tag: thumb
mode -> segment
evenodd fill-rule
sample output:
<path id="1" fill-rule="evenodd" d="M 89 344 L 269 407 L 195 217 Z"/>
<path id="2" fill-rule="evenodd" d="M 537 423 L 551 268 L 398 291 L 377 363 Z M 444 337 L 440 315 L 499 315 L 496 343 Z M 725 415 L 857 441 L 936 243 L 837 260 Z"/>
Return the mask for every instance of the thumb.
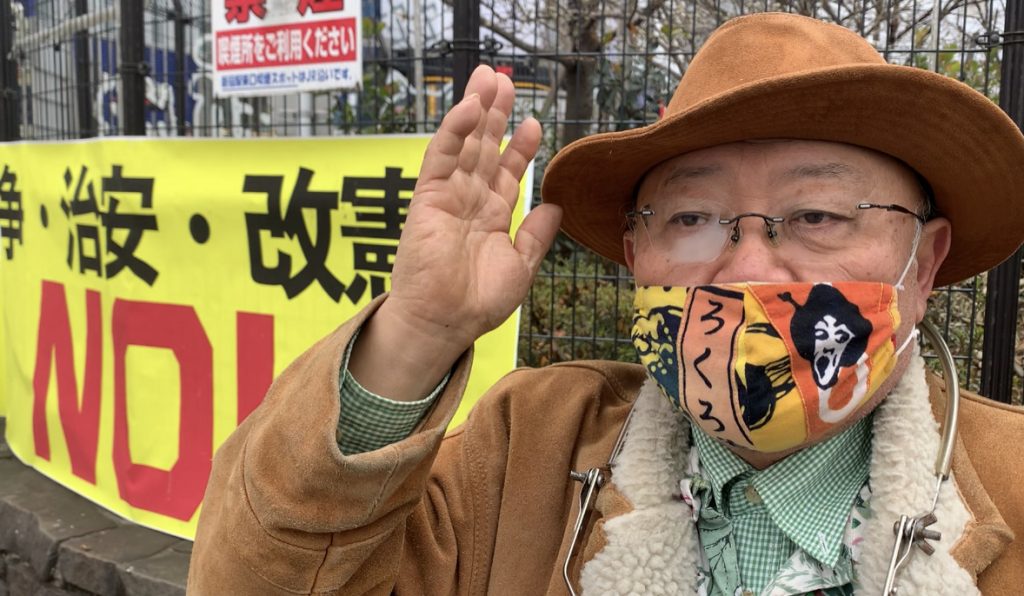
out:
<path id="1" fill-rule="evenodd" d="M 526 262 L 531 273 L 531 277 L 536 275 L 541 263 L 551 246 L 558 231 L 562 216 L 562 207 L 553 204 L 544 203 L 531 210 L 515 234 L 514 248 Z"/>

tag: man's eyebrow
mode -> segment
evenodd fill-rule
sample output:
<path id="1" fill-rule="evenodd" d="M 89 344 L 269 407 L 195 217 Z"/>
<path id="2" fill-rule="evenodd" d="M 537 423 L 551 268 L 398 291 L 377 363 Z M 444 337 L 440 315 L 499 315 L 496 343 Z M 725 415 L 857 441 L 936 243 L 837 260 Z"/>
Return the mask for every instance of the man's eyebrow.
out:
<path id="1" fill-rule="evenodd" d="M 783 178 L 790 179 L 813 178 L 831 178 L 840 179 L 850 177 L 860 177 L 860 171 L 853 167 L 840 162 L 829 162 L 827 163 L 813 163 L 801 164 L 791 168 L 783 173 Z"/>
<path id="2" fill-rule="evenodd" d="M 717 164 L 708 164 L 710 165 L 688 166 L 680 166 L 676 167 L 662 185 L 667 185 L 678 180 L 689 180 L 706 177 L 719 173 L 723 170 L 722 166 Z"/>

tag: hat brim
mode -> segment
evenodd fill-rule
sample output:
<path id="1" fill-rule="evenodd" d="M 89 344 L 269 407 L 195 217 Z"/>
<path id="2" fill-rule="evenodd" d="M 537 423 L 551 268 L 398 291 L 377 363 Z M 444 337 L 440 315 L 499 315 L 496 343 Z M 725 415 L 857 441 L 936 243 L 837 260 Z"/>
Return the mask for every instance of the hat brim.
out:
<path id="1" fill-rule="evenodd" d="M 992 268 L 1012 254 L 1024 239 L 1024 135 L 1003 111 L 980 93 L 953 79 L 917 68 L 880 64 L 861 64 L 816 70 L 764 80 L 737 87 L 643 128 L 591 135 L 568 145 L 552 159 L 543 177 L 542 200 L 562 206 L 564 211 L 562 228 L 569 236 L 608 259 L 625 264 L 622 233 L 635 188 L 647 171 L 665 160 L 695 150 L 743 140 L 770 139 L 822 140 L 852 144 L 889 154 L 908 164 L 930 182 L 939 212 L 952 222 L 952 247 L 936 278 L 936 287 L 955 283 Z"/>

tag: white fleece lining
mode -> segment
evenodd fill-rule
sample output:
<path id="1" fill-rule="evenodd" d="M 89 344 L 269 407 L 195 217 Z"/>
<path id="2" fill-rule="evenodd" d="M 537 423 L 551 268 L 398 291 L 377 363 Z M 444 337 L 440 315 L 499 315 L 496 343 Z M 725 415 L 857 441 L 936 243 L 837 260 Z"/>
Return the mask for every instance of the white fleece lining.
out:
<path id="1" fill-rule="evenodd" d="M 582 568 L 580 585 L 584 594 L 696 594 L 697 544 L 689 508 L 678 496 L 678 482 L 682 478 L 689 451 L 689 423 L 673 411 L 651 378 L 641 388 L 623 448 L 612 470 L 614 485 L 635 508 L 628 513 L 605 520 L 606 546 Z M 901 380 L 877 409 L 873 423 L 874 436 L 870 469 L 872 516 L 864 526 L 864 540 L 856 569 L 859 594 L 876 595 L 882 593 L 894 539 L 892 527 L 901 514 L 915 515 L 923 512 L 931 503 L 935 481 L 933 467 L 940 441 L 938 425 L 931 414 L 923 363 L 916 349 Z M 947 594 L 958 596 L 980 594 L 970 574 L 959 566 L 948 552 L 963 533 L 970 516 L 951 480 L 944 485 L 936 510 L 942 540 L 932 543 L 937 551 L 930 558 L 916 548 L 899 576 L 899 596 Z"/>
<path id="2" fill-rule="evenodd" d="M 641 389 L 621 452 L 612 468 L 614 486 L 634 505 L 634 510 L 621 516 L 606 519 L 604 526 L 607 542 L 605 547 L 582 568 L 580 585 L 584 594 L 695 594 L 697 563 L 696 540 L 688 506 L 679 498 L 679 482 L 685 469 L 683 464 L 689 451 L 689 423 L 675 413 L 654 382 L 648 379 Z"/>
<path id="3" fill-rule="evenodd" d="M 870 481 L 872 492 L 870 506 L 873 516 L 865 523 L 865 541 L 857 574 L 862 594 L 880 594 L 883 590 L 894 541 L 893 526 L 901 514 L 917 515 L 925 512 L 933 499 L 935 483 L 934 465 L 940 444 L 939 426 L 931 412 L 923 362 L 915 345 L 915 352 L 902 379 L 878 408 L 873 423 L 874 437 Z M 930 557 L 916 547 L 898 578 L 899 596 L 935 594 L 966 595 L 981 594 L 970 574 L 956 563 L 948 551 L 958 542 L 971 518 L 952 477 L 942 487 L 935 513 L 939 521 L 931 528 L 941 532 L 942 539 L 932 543 L 937 551 Z"/>

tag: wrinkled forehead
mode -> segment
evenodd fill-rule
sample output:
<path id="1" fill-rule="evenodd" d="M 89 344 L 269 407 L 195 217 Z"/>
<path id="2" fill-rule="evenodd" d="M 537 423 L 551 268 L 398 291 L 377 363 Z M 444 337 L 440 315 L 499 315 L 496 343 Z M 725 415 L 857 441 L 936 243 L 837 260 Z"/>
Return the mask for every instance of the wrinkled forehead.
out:
<path id="1" fill-rule="evenodd" d="M 897 159 L 870 149 L 838 142 L 782 139 L 745 141 L 715 146 L 669 158 L 647 172 L 638 186 L 635 198 L 655 196 L 669 190 L 693 188 L 719 188 L 724 191 L 737 190 L 742 194 L 809 184 L 826 185 L 855 192 L 870 188 L 884 188 L 887 193 L 915 198 L 921 196 L 921 182 L 913 170 Z"/>

